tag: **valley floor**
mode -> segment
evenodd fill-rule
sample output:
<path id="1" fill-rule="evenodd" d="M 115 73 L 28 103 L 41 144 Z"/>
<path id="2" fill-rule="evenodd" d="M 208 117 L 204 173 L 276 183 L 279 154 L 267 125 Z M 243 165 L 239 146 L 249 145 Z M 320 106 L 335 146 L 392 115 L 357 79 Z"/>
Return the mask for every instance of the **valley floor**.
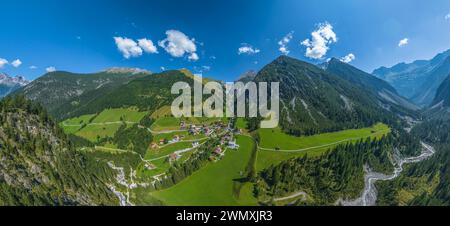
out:
<path id="1" fill-rule="evenodd" d="M 149 188 L 140 188 L 139 194 L 131 192 L 132 198 L 136 204 L 150 204 L 157 200 L 166 205 L 197 205 L 201 206 L 216 205 L 259 205 L 259 202 L 267 200 L 257 200 L 253 193 L 253 183 L 246 180 L 247 175 L 260 171 L 270 166 L 275 165 L 285 160 L 306 155 L 311 156 L 318 156 L 336 145 L 355 142 L 362 139 L 370 138 L 377 139 L 390 132 L 389 127 L 383 124 L 378 124 L 368 128 L 348 130 L 305 137 L 296 137 L 282 133 L 280 129 L 261 129 L 257 132 L 259 136 L 259 143 L 245 131 L 245 121 L 238 119 L 235 126 L 241 131 L 234 135 L 238 149 L 231 149 L 224 145 L 222 157 L 217 160 L 208 162 L 205 166 L 175 185 L 165 189 L 154 191 Z M 146 186 L 164 178 L 172 163 L 171 158 L 181 163 L 189 159 L 192 154 L 198 151 L 198 147 L 212 138 L 201 133 L 195 134 L 188 133 L 188 128 L 180 128 L 181 120 L 169 117 L 160 117 L 148 128 L 140 127 L 153 135 L 153 142 L 144 155 L 130 150 L 118 148 L 113 142 L 91 148 L 83 149 L 101 153 L 108 160 L 117 159 L 119 155 L 127 155 L 138 164 L 127 173 Z M 109 109 L 97 115 L 89 115 L 67 120 L 61 123 L 66 132 L 94 141 L 112 136 L 117 131 L 119 126 L 125 124 L 137 124 L 146 113 L 137 111 L 133 109 Z M 307 195 L 301 192 L 284 197 L 274 197 L 276 202 L 284 203 L 290 201 L 303 198 Z M 228 123 L 228 120 L 196 119 L 188 124 L 207 125 L 216 122 Z M 226 128 L 221 133 L 220 127 L 215 133 L 219 138 L 228 133 Z M 118 187 L 116 193 L 122 191 L 122 195 L 129 191 L 129 186 L 125 190 Z M 131 189 L 139 187 L 136 181 L 133 185 L 130 181 Z M 144 200 L 152 199 L 150 203 Z M 119 160 L 115 164 L 120 166 Z M 140 198 L 143 194 L 147 198 Z"/>

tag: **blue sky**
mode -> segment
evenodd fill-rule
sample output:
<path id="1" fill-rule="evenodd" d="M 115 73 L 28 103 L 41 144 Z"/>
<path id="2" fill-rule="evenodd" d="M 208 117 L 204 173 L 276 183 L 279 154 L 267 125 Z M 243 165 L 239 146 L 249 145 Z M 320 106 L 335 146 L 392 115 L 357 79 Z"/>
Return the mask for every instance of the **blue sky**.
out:
<path id="1" fill-rule="evenodd" d="M 245 71 L 252 69 L 258 70 L 281 54 L 280 47 L 286 47 L 290 56 L 314 63 L 319 63 L 330 57 L 343 57 L 353 53 L 352 64 L 369 72 L 380 66 L 390 66 L 399 62 L 430 58 L 436 54 L 450 48 L 450 15 L 450 0 L 421 1 L 417 0 L 377 0 L 306 1 L 298 0 L 229 0 L 225 1 L 187 0 L 142 1 L 132 0 L 123 1 L 103 0 L 94 1 L 82 0 L 17 0 L 1 2 L 0 27 L 0 71 L 13 75 L 22 75 L 29 79 L 34 79 L 52 68 L 83 73 L 99 71 L 111 67 L 137 67 L 159 72 L 161 68 L 170 69 L 187 68 L 202 75 L 225 80 L 232 80 Z M 293 34 L 283 43 L 279 43 L 288 33 Z M 137 41 L 146 38 L 142 45 Z M 311 36 L 315 30 L 316 40 Z M 120 38 L 118 44 L 113 37 Z M 121 45 L 122 53 L 118 48 L 117 44 Z M 398 46 L 402 39 L 404 45 Z M 148 39 L 154 44 L 149 46 Z"/>

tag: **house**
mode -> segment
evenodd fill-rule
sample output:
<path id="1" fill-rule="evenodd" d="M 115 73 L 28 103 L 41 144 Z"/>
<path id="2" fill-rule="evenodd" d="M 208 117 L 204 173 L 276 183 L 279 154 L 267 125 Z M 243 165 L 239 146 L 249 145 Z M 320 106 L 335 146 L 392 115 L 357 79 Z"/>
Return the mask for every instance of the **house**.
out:
<path id="1" fill-rule="evenodd" d="M 171 143 L 175 143 L 180 141 L 180 136 L 176 135 L 175 135 L 171 141 L 168 142 Z"/>
<path id="2" fill-rule="evenodd" d="M 151 147 L 152 149 L 156 149 L 160 146 L 156 145 L 158 144 L 154 142 L 152 144 L 151 142 Z"/>
<path id="3" fill-rule="evenodd" d="M 177 160 L 180 158 L 182 158 L 180 157 L 182 156 L 177 153 L 173 153 L 169 155 L 169 162 L 173 163 L 172 162 Z"/>
<path id="4" fill-rule="evenodd" d="M 189 134 L 194 135 L 198 134 L 200 132 L 201 128 L 196 126 L 197 125 L 190 125 L 189 131 L 188 129 Z"/>
<path id="5" fill-rule="evenodd" d="M 159 142 L 160 145 L 164 145 L 165 143 L 165 139 L 160 139 Z"/>
<path id="6" fill-rule="evenodd" d="M 146 169 L 151 170 L 158 168 L 153 164 L 151 163 L 146 163 L 145 166 Z"/>
<path id="7" fill-rule="evenodd" d="M 236 150 L 237 149 L 240 147 L 236 142 L 237 141 L 230 141 L 228 144 L 228 148 Z"/>
<path id="8" fill-rule="evenodd" d="M 194 148 L 199 146 L 199 142 L 196 141 L 192 143 L 192 147 Z"/>
<path id="9" fill-rule="evenodd" d="M 223 152 L 220 146 L 216 147 L 216 149 L 214 151 L 215 154 L 221 156 L 223 155 Z"/>
<path id="10" fill-rule="evenodd" d="M 206 136 L 210 136 L 214 131 L 215 130 L 209 129 L 205 129 L 205 134 Z"/>
<path id="11" fill-rule="evenodd" d="M 228 134 L 227 133 L 224 137 L 223 135 L 223 139 L 226 141 L 230 141 L 232 137 Z"/>
<path id="12" fill-rule="evenodd" d="M 227 134 L 221 137 L 221 142 L 220 140 L 221 145 L 223 145 L 230 141 L 232 138 L 229 134 Z"/>
<path id="13" fill-rule="evenodd" d="M 181 121 L 180 124 L 180 130 L 182 130 L 186 129 L 186 123 L 183 121 Z"/>

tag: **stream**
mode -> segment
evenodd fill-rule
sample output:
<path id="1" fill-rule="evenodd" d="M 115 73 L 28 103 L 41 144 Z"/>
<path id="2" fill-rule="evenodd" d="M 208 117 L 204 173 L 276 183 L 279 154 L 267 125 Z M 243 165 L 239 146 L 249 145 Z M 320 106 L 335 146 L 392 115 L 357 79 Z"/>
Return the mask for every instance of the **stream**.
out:
<path id="1" fill-rule="evenodd" d="M 131 184 L 128 183 L 125 177 L 125 171 L 123 167 L 119 167 L 115 166 L 113 162 L 108 162 L 109 167 L 118 172 L 116 179 L 117 183 L 126 187 L 127 188 L 127 192 L 125 194 L 116 189 L 117 188 L 113 185 L 109 185 L 110 190 L 118 197 L 120 206 L 133 206 L 133 205 L 129 200 L 129 189 L 133 189 L 136 185 L 135 185 L 132 180 Z M 132 174 L 131 176 L 131 181 L 132 179 Z"/>
<path id="2" fill-rule="evenodd" d="M 345 206 L 372 206 L 376 205 L 377 195 L 377 191 L 375 186 L 375 182 L 380 181 L 385 181 L 392 180 L 396 178 L 400 175 L 403 170 L 403 164 L 416 163 L 422 161 L 432 156 L 435 152 L 433 147 L 421 141 L 422 148 L 423 146 L 422 152 L 419 156 L 403 158 L 401 158 L 397 150 L 394 156 L 394 164 L 395 166 L 393 174 L 387 175 L 380 173 L 374 172 L 367 166 L 365 166 L 365 186 L 362 195 L 358 198 L 352 201 L 337 201 L 341 204 Z"/>

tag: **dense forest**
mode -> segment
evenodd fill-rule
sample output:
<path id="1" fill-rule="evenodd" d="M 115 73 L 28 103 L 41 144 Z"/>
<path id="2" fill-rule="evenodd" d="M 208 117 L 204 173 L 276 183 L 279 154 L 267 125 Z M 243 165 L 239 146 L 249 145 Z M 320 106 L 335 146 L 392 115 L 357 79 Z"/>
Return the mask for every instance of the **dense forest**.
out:
<path id="1" fill-rule="evenodd" d="M 127 124 L 125 123 L 121 126 L 115 134 L 112 140 L 117 146 L 117 147 L 121 149 L 132 150 L 137 153 L 138 153 L 143 157 L 146 153 L 148 148 L 153 139 L 152 134 L 145 128 L 149 128 L 154 121 L 148 116 L 143 118 L 139 124 L 136 124 L 128 128 Z"/>

